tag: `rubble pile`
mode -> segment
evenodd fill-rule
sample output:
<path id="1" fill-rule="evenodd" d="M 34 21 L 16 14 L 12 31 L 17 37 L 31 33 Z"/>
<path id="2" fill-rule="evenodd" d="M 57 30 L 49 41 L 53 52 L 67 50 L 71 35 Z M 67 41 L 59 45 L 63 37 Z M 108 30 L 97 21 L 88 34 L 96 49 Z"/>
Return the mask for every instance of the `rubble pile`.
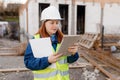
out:
<path id="1" fill-rule="evenodd" d="M 99 76 L 99 72 L 101 72 L 99 70 L 95 68 L 93 72 L 88 70 L 85 68 L 81 69 L 83 70 L 83 72 L 81 76 L 85 79 L 83 80 L 97 80 L 97 76 Z"/>

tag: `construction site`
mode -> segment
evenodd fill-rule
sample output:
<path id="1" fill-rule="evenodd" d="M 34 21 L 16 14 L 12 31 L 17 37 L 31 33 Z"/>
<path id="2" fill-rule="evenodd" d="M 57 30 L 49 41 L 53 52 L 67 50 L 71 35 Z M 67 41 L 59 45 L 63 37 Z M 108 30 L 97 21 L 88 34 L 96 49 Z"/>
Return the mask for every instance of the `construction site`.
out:
<path id="1" fill-rule="evenodd" d="M 70 80 L 120 80 L 120 22 L 119 24 L 120 18 L 120 5 L 119 7 L 120 1 L 118 0 L 29 0 L 24 4 L 22 4 L 19 8 L 19 14 L 18 16 L 16 12 L 16 15 L 11 17 L 14 17 L 19 16 L 19 22 L 14 22 L 4 21 L 6 17 L 4 12 L 0 12 L 0 17 L 2 17 L 0 21 L 0 80 L 33 80 L 33 75 L 32 71 L 26 68 L 24 64 L 24 55 L 29 39 L 31 39 L 35 33 L 39 28 L 39 25 L 41 25 L 40 19 L 41 11 L 45 8 L 50 5 L 53 5 L 58 7 L 62 17 L 63 17 L 65 21 L 62 21 L 61 24 L 62 25 L 61 30 L 65 35 L 80 35 L 79 41 L 78 44 L 79 48 L 78 49 L 79 59 L 75 62 L 71 64 L 69 64 L 69 68 Z M 111 14 L 113 11 L 114 15 Z"/>

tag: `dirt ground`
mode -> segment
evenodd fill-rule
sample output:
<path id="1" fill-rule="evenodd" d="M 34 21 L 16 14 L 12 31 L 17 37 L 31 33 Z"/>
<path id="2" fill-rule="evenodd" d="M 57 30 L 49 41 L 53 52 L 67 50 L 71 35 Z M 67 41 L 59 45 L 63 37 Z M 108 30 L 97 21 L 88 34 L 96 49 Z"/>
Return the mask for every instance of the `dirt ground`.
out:
<path id="1" fill-rule="evenodd" d="M 0 70 L 7 69 L 20 68 L 25 68 L 24 62 L 23 59 L 24 61 L 24 56 L 0 56 Z M 22 71 L 10 72 L 2 72 L 0 71 L 0 80 L 33 80 L 33 75 L 31 71 L 29 69 L 28 71 L 24 71 L 20 72 Z M 70 80 L 93 80 L 91 79 L 85 79 L 84 74 L 83 76 L 84 71 L 83 71 L 83 67 L 82 67 L 80 68 L 70 68 L 69 72 L 70 74 Z M 20 43 L 17 41 L 10 41 L 5 39 L 4 41 L 4 39 L 0 39 L 0 48 L 5 47 L 13 47 L 18 44 Z M 107 77 L 103 74 L 100 72 L 98 76 L 96 76 L 96 79 L 93 79 L 96 80 L 106 80 Z M 89 71 L 94 72 L 94 67 L 90 66 L 85 66 L 87 67 L 84 67 L 85 68 Z M 85 61 L 80 58 L 79 60 L 82 62 L 83 62 Z"/>
<path id="2" fill-rule="evenodd" d="M 0 69 L 5 69 L 20 68 L 25 68 L 23 60 L 24 56 L 0 56 Z M 33 75 L 31 71 L 24 71 L 20 72 L 16 71 L 18 72 L 3 72 L 5 73 L 1 72 L 0 73 L 0 80 L 33 80 Z M 70 76 L 70 80 L 84 80 L 86 79 L 82 76 L 83 70 L 83 68 L 75 68 L 77 69 L 73 68 L 75 69 L 71 69 L 69 70 Z M 101 73 L 99 73 L 99 77 L 98 75 L 96 80 L 106 80 L 106 76 Z M 94 70 L 93 67 L 88 66 L 86 67 L 89 71 L 93 71 Z"/>

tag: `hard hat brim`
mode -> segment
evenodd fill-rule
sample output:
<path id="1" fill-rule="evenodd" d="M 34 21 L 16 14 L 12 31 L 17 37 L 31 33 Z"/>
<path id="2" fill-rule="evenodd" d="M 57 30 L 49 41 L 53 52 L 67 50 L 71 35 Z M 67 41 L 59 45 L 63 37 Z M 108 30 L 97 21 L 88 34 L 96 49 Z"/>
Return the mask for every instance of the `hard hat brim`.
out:
<path id="1" fill-rule="evenodd" d="M 60 20 L 61 21 L 65 19 L 63 18 L 59 19 L 49 19 L 39 20 L 41 21 L 52 20 Z"/>

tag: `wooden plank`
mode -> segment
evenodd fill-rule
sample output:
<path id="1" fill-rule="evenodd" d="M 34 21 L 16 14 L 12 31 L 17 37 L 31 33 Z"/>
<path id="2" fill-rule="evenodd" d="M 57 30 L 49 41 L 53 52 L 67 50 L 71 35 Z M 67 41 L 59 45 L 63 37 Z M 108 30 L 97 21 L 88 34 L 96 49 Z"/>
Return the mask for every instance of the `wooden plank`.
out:
<path id="1" fill-rule="evenodd" d="M 12 56 L 16 55 L 15 56 L 19 55 L 23 55 L 26 48 L 26 42 L 22 43 L 19 45 L 15 47 L 11 48 L 0 48 L 0 56 L 11 56 L 14 55 Z"/>
<path id="2" fill-rule="evenodd" d="M 80 45 L 89 49 L 92 48 L 95 42 L 99 35 L 100 34 L 88 33 L 84 33 L 86 34 L 82 35 L 80 42 L 79 40 L 79 45 Z"/>
<path id="3" fill-rule="evenodd" d="M 29 69 L 25 68 L 14 68 L 10 69 L 0 69 L 0 72 L 18 72 L 25 71 L 29 71 Z"/>
<path id="4" fill-rule="evenodd" d="M 115 67 L 119 69 L 117 70 L 120 71 L 120 62 L 119 64 L 120 60 L 116 59 L 114 56 L 110 55 L 111 54 L 105 51 L 102 51 L 102 50 L 98 52 L 98 51 L 86 49 L 87 48 L 80 48 L 85 51 L 81 53 L 85 53 L 89 54 L 95 58 L 99 59 L 99 60 L 104 62 L 105 64 L 105 61 L 108 66 L 107 62 L 108 63 L 110 64 L 110 65 Z"/>
<path id="5" fill-rule="evenodd" d="M 109 72 L 104 69 L 103 67 L 98 65 L 97 62 L 90 58 L 90 56 L 89 56 L 85 53 L 81 55 L 83 56 L 91 63 L 95 66 L 101 71 L 105 74 L 112 80 L 119 80 Z"/>
<path id="6" fill-rule="evenodd" d="M 111 65 L 111 61 L 107 60 L 109 61 L 105 61 L 104 59 L 98 58 L 98 57 L 91 54 L 91 56 L 98 60 L 99 61 L 110 67 L 116 71 L 120 73 L 120 69 L 117 67 L 113 65 L 112 66 L 113 62 Z M 98 56 L 100 56 L 99 54 Z M 104 58 L 105 58 L 105 57 L 104 56 Z"/>
<path id="7" fill-rule="evenodd" d="M 88 52 L 90 53 L 88 54 L 90 54 L 100 59 L 101 59 L 101 62 L 103 60 L 105 62 L 111 64 L 116 67 L 120 69 L 120 60 L 117 59 L 111 55 L 109 55 L 106 53 L 104 52 L 106 51 L 98 52 L 92 50 Z"/>
<path id="8" fill-rule="evenodd" d="M 106 46 L 110 46 L 108 47 L 113 46 L 118 46 L 119 48 L 120 44 L 116 43 L 105 43 L 102 45 Z M 101 44 L 98 45 L 101 46 Z"/>
<path id="9" fill-rule="evenodd" d="M 73 65 L 70 64 L 69 67 L 71 69 L 78 68 L 82 68 L 88 66 L 94 66 L 92 64 L 88 63 L 81 63 L 79 64 L 75 65 L 77 64 Z M 107 65 L 99 64 L 97 65 L 101 66 L 105 66 Z"/>
<path id="10" fill-rule="evenodd" d="M 8 52 L 10 53 L 0 53 L 0 56 L 18 56 L 20 54 L 16 53 L 12 53 Z"/>
<path id="11" fill-rule="evenodd" d="M 69 68 L 79 68 L 88 66 L 92 66 L 92 64 L 88 63 L 80 63 L 78 64 L 71 64 L 70 63 Z"/>
<path id="12" fill-rule="evenodd" d="M 115 80 L 119 80 L 120 72 L 120 62 L 119 64 L 120 61 L 119 61 L 115 58 L 110 55 L 107 55 L 109 54 L 104 51 L 96 52 L 98 51 L 91 50 L 87 47 L 89 46 L 85 46 L 89 44 L 89 45 L 93 42 L 91 42 L 88 40 L 87 44 L 84 39 L 87 37 L 85 36 L 82 41 L 85 43 L 80 43 L 80 45 L 84 46 L 81 48 L 82 47 L 78 47 L 85 51 L 82 52 L 82 55 L 95 66 L 99 69 L 106 75 L 109 77 L 111 78 L 109 79 Z M 98 62 L 102 62 L 104 65 L 107 65 L 107 67 L 100 66 L 99 67 Z M 104 68 L 108 68 L 107 69 L 109 68 L 114 71 L 110 72 L 108 71 Z M 92 36 L 93 39 L 93 36 L 91 35 L 88 37 Z M 114 74 L 115 71 L 116 74 Z M 91 43 L 88 43 L 89 42 Z"/>

